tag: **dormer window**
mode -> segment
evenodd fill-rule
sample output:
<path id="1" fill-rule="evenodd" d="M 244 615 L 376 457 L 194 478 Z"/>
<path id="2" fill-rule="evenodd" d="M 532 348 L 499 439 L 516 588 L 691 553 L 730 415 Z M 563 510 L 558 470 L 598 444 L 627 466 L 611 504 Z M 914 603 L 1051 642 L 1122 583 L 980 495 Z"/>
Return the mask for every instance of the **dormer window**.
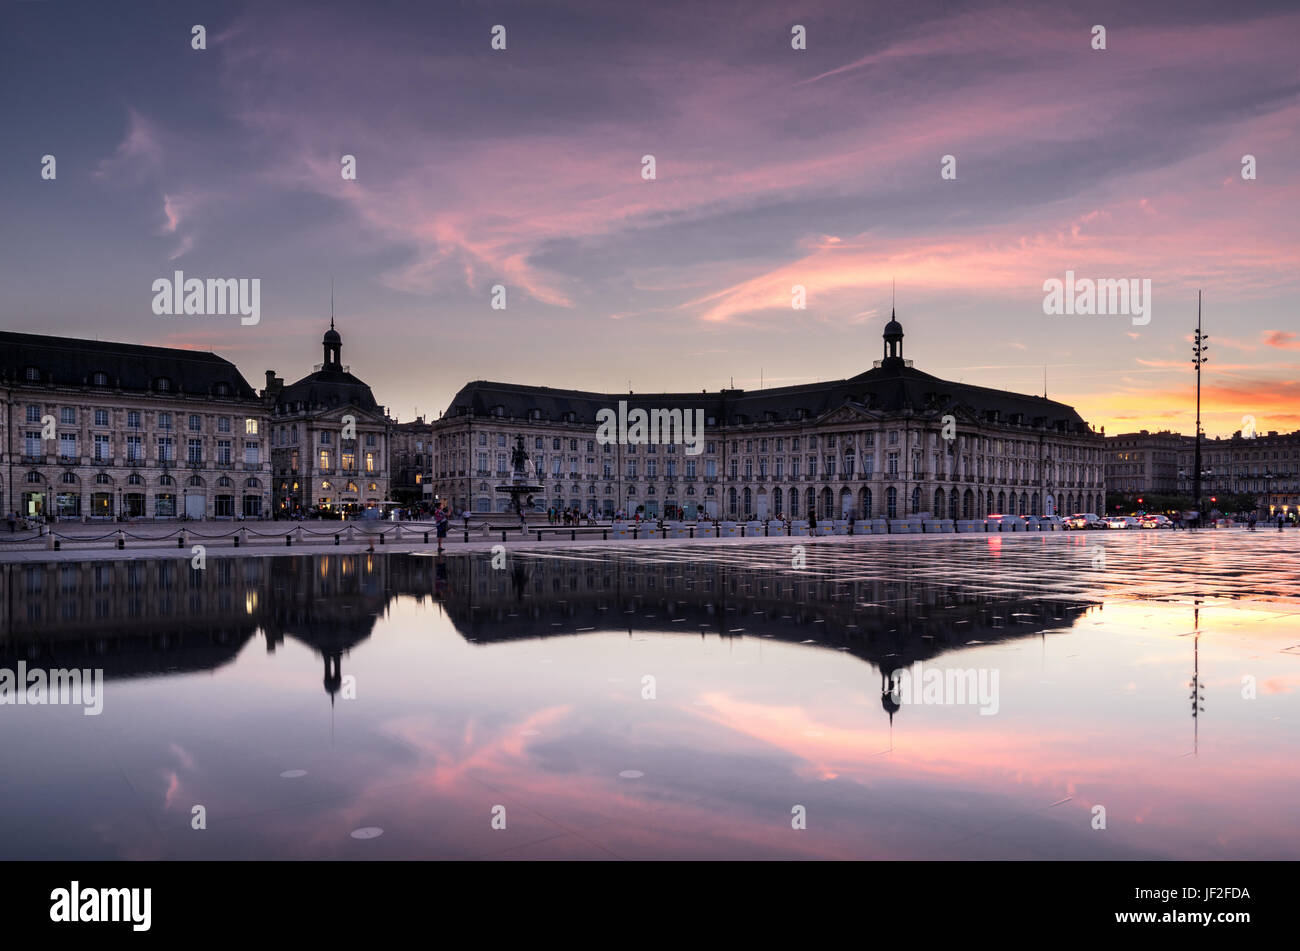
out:
<path id="1" fill-rule="evenodd" d="M 218 382 L 215 386 L 214 391 L 215 395 L 221 397 L 225 397 L 230 395 L 230 387 L 228 383 L 224 382 Z"/>
<path id="2" fill-rule="evenodd" d="M 172 384 L 169 378 L 164 377 L 160 377 L 155 380 L 155 389 L 159 392 L 169 392 L 172 388 Z"/>
<path id="3" fill-rule="evenodd" d="M 27 382 L 39 382 L 41 379 L 41 374 L 39 368 L 32 366 L 28 366 L 25 370 L 25 378 Z"/>
<path id="4" fill-rule="evenodd" d="M 109 378 L 107 373 L 100 371 L 98 371 L 92 374 L 92 385 L 99 387 L 105 387 L 109 385 Z"/>

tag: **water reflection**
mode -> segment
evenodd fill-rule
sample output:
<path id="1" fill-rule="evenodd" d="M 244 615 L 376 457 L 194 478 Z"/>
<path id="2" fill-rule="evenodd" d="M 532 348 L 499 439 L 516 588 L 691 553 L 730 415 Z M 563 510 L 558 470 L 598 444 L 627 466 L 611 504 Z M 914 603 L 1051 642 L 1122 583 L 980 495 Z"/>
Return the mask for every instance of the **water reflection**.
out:
<path id="1" fill-rule="evenodd" d="M 335 555 L 207 560 L 64 563 L 3 566 L 0 666 L 102 667 L 109 684 L 103 717 L 52 707 L 0 707 L 0 742 L 16 764 L 0 781 L 0 857 L 833 857 L 850 858 L 1298 856 L 1297 766 L 1287 756 L 1296 706 L 1294 603 L 1250 598 L 1250 577 L 1234 571 L 1226 594 L 1192 583 L 1176 563 L 1108 554 L 1106 575 L 1088 576 L 1091 559 L 1046 565 L 1033 547 L 900 546 L 823 548 L 795 571 L 784 548 L 624 553 L 573 548 L 552 556 L 511 553 L 506 569 L 492 569 L 491 556 Z M 999 670 L 1003 697 L 996 717 L 958 706 L 900 706 L 889 679 L 915 664 Z M 206 807 L 211 824 L 201 836 L 189 827 L 194 804 Z M 1241 700 L 1241 676 L 1260 682 L 1258 702 Z M 808 829 L 791 829 L 793 806 L 807 807 Z M 489 825 L 496 805 L 511 816 L 505 831 Z M 1108 831 L 1091 826 L 1096 806 L 1107 809 Z M 380 837 L 352 838 L 361 829 L 383 828 Z"/>
<path id="2" fill-rule="evenodd" d="M 575 553 L 560 557 L 516 557 L 508 570 L 493 570 L 490 557 L 438 557 L 360 554 L 210 560 L 206 569 L 191 569 L 188 560 L 2 565 L 6 591 L 0 665 L 26 659 L 28 666 L 102 668 L 107 679 L 187 673 L 231 663 L 251 638 L 262 637 L 270 654 L 289 636 L 311 648 L 324 660 L 324 689 L 332 696 L 340 689 L 342 657 L 369 638 L 395 598 L 436 599 L 461 637 L 480 645 L 618 629 L 627 632 L 762 637 L 846 652 L 880 670 L 882 687 L 893 672 L 973 642 L 986 644 L 1034 635 L 1069 624 L 1090 606 L 1082 600 L 997 596 L 917 579 L 839 577 L 837 571 L 778 571 L 770 564 L 735 564 L 718 560 L 610 558 L 606 553 Z M 897 705 L 883 695 L 885 708 L 895 713 Z"/>

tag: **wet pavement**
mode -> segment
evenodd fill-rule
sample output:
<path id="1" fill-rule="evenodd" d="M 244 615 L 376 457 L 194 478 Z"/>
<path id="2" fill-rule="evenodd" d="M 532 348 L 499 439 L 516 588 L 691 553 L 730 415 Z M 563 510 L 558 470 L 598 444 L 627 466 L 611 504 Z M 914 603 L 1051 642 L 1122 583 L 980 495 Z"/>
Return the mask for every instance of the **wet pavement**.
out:
<path id="1" fill-rule="evenodd" d="M 0 669 L 101 668 L 105 681 L 101 715 L 70 705 L 0 705 L 0 858 L 1300 858 L 1297 744 L 1300 680 L 1300 554 L 1297 533 L 1203 531 L 779 540 L 756 544 L 508 545 L 494 568 L 491 550 L 420 554 L 321 553 L 209 559 L 202 571 L 180 558 L 1 565 Z"/>

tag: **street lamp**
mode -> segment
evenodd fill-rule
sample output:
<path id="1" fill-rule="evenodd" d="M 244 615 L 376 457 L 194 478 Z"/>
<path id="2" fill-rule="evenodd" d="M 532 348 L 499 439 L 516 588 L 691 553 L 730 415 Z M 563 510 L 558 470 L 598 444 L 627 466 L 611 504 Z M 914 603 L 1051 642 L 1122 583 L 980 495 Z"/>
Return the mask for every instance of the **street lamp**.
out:
<path id="1" fill-rule="evenodd" d="M 1201 445 L 1202 433 L 1200 408 L 1201 396 L 1201 369 L 1206 360 L 1205 352 L 1208 347 L 1205 342 L 1209 338 L 1201 331 L 1201 292 L 1198 290 L 1198 321 L 1195 331 L 1192 360 L 1196 373 L 1196 420 L 1194 462 L 1194 479 L 1193 496 L 1199 524 L 1201 517 L 1201 492 L 1202 488 L 1201 455 Z"/>

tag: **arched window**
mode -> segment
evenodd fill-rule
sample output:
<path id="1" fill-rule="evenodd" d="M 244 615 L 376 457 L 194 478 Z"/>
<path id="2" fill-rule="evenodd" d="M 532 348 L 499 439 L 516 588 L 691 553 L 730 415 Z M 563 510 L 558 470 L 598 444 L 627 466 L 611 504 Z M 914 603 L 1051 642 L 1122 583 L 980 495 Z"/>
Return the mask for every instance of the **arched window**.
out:
<path id="1" fill-rule="evenodd" d="M 108 374 L 102 371 L 97 371 L 92 374 L 92 385 L 102 387 L 109 385 L 109 379 Z"/>
<path id="2" fill-rule="evenodd" d="M 891 486 L 887 489 L 886 502 L 886 517 L 891 519 L 898 518 L 897 501 L 898 491 L 896 487 Z"/>
<path id="3" fill-rule="evenodd" d="M 172 383 L 170 379 L 166 377 L 160 377 L 155 380 L 155 389 L 159 392 L 169 392 L 172 388 Z"/>

